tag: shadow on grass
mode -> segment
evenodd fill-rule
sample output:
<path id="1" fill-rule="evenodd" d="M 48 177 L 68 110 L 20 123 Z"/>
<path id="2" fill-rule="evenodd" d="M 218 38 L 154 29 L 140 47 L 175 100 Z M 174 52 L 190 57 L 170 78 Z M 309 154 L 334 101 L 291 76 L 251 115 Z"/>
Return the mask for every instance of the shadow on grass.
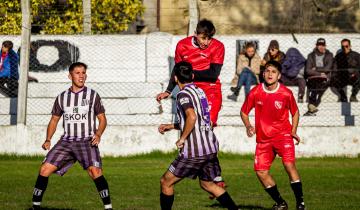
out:
<path id="1" fill-rule="evenodd" d="M 271 210 L 271 208 L 266 208 L 261 206 L 249 205 L 238 205 L 238 208 L 241 210 Z M 218 203 L 214 203 L 216 204 L 213 204 L 206 207 L 215 208 L 226 208 L 224 207 L 220 204 Z"/>

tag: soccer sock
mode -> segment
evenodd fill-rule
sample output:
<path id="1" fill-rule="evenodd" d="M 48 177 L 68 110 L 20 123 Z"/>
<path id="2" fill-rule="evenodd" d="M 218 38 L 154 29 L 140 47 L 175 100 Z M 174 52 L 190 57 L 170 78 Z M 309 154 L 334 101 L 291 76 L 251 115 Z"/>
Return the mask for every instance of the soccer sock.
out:
<path id="1" fill-rule="evenodd" d="M 48 177 L 41 176 L 40 174 L 39 174 L 34 188 L 32 201 L 34 206 L 40 206 L 42 199 L 44 193 L 47 187 L 48 181 Z"/>
<path id="2" fill-rule="evenodd" d="M 161 210 L 171 210 L 173 203 L 174 199 L 174 195 L 166 195 L 161 192 L 160 195 L 160 200 Z"/>
<path id="3" fill-rule="evenodd" d="M 94 179 L 95 184 L 101 198 L 105 207 L 105 209 L 112 209 L 112 205 L 111 202 L 109 189 L 108 184 L 104 176 L 97 177 L 99 178 Z"/>
<path id="4" fill-rule="evenodd" d="M 238 208 L 228 193 L 229 192 L 226 192 L 224 193 L 217 198 L 217 199 L 221 205 L 225 207 L 230 210 L 237 210 Z"/>
<path id="5" fill-rule="evenodd" d="M 303 197 L 302 184 L 300 180 L 296 180 L 298 181 L 292 181 L 291 183 L 291 187 L 294 193 L 296 199 L 297 205 L 302 204 L 300 203 L 304 202 Z"/>
<path id="6" fill-rule="evenodd" d="M 265 190 L 277 204 L 280 204 L 284 202 L 284 199 L 281 197 L 279 192 L 277 188 L 277 185 L 275 185 L 273 186 L 265 189 Z"/>

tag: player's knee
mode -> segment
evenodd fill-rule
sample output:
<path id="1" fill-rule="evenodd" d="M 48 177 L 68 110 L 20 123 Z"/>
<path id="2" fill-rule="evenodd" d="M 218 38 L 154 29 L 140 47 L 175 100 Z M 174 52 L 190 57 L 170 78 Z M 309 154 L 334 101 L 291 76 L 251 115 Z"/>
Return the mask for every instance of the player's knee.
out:
<path id="1" fill-rule="evenodd" d="M 89 167 L 87 170 L 89 174 L 89 176 L 93 179 L 95 179 L 101 176 L 102 174 L 102 170 L 100 168 L 94 167 Z"/>
<path id="2" fill-rule="evenodd" d="M 41 165 L 39 173 L 41 176 L 48 177 L 56 170 L 56 167 L 48 164 L 46 163 L 45 163 Z"/>
<path id="3" fill-rule="evenodd" d="M 256 171 L 256 175 L 259 177 L 264 177 L 269 175 L 269 171 L 265 170 L 259 170 L 261 171 Z"/>
<path id="4" fill-rule="evenodd" d="M 162 176 L 160 180 L 160 183 L 161 187 L 167 187 L 168 183 L 166 178 L 163 176 Z"/>
<path id="5" fill-rule="evenodd" d="M 200 181 L 200 184 L 201 188 L 207 191 L 209 191 L 209 190 L 212 186 L 212 184 L 215 185 L 215 183 L 211 182 Z"/>

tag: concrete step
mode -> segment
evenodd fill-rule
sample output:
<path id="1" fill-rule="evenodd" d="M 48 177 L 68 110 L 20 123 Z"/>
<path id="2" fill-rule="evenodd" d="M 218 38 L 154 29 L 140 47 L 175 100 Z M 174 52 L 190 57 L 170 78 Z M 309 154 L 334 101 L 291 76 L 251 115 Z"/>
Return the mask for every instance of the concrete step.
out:
<path id="1" fill-rule="evenodd" d="M 329 117 L 323 116 L 301 116 L 300 119 L 299 126 L 301 127 L 322 126 L 332 127 L 337 126 L 344 126 L 348 125 L 352 126 L 354 125 L 358 127 L 360 122 L 359 117 L 355 117 L 355 121 L 353 117 L 349 116 L 327 116 Z M 220 118 L 219 116 L 218 124 L 221 126 L 243 126 L 240 116 L 221 116 Z M 254 125 L 255 118 L 254 116 L 250 116 L 250 121 Z"/>
<path id="2" fill-rule="evenodd" d="M 329 117 L 331 116 L 352 115 L 360 115 L 360 103 L 349 103 L 329 102 L 324 102 L 323 104 L 322 102 L 318 108 L 320 110 L 317 112 L 317 116 L 325 116 Z M 239 115 L 242 104 L 242 102 L 233 102 L 225 101 L 220 112 L 220 116 L 224 116 Z M 299 110 L 301 115 L 302 115 L 307 112 L 308 108 L 306 103 L 298 103 Z M 253 110 L 250 114 L 254 114 Z"/>

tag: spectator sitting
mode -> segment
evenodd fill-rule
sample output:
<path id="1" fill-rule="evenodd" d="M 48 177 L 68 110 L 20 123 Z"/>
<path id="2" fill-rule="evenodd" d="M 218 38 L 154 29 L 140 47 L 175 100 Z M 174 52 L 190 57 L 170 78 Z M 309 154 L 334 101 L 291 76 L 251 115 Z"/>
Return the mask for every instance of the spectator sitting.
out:
<path id="1" fill-rule="evenodd" d="M 236 102 L 242 85 L 246 86 L 245 87 L 245 96 L 247 96 L 250 91 L 251 86 L 254 85 L 258 84 L 259 80 L 260 66 L 261 59 L 260 57 L 256 52 L 256 47 L 254 43 L 250 42 L 248 42 L 245 46 L 245 51 L 239 55 L 238 60 L 236 72 L 234 77 L 232 81 L 232 84 L 236 84 L 236 87 L 231 87 L 232 95 L 227 96 L 227 98 Z"/>
<path id="2" fill-rule="evenodd" d="M 298 49 L 294 48 L 289 48 L 286 54 L 282 67 L 281 77 L 280 81 L 285 85 L 291 86 L 295 85 L 299 87 L 298 96 L 298 101 L 299 103 L 303 103 L 303 98 L 305 94 L 305 90 L 306 82 L 304 78 L 304 72 L 306 60 L 305 59 Z"/>
<path id="3" fill-rule="evenodd" d="M 331 81 L 334 87 L 336 88 L 340 95 L 340 102 L 346 102 L 348 101 L 346 93 L 344 89 L 347 85 L 352 85 L 352 93 L 350 97 L 350 102 L 358 102 L 356 96 L 360 89 L 360 71 L 359 73 L 360 65 L 360 54 L 356 52 L 351 50 L 351 43 L 349 39 L 342 39 L 341 44 L 342 51 L 335 56 L 334 69 L 334 74 Z"/>
<path id="4" fill-rule="evenodd" d="M 271 40 L 268 47 L 267 51 L 264 55 L 263 59 L 261 62 L 261 68 L 260 66 L 261 71 L 259 75 L 259 80 L 261 83 L 264 82 L 263 75 L 264 74 L 262 74 L 265 68 L 265 64 L 269 61 L 272 60 L 276 61 L 281 64 L 282 64 L 285 58 L 285 54 L 281 51 L 280 52 L 279 44 L 277 40 Z"/>
<path id="5" fill-rule="evenodd" d="M 321 101 L 321 97 L 329 86 L 329 84 L 333 63 L 333 55 L 330 51 L 326 49 L 326 42 L 324 38 L 319 38 L 316 43 L 316 47 L 313 52 L 308 55 L 308 58 L 306 63 L 305 72 L 308 77 L 307 80 L 307 86 L 309 89 L 309 98 L 308 111 L 303 116 L 315 116 L 318 110 L 317 106 L 318 107 Z"/>
<path id="6" fill-rule="evenodd" d="M 2 44 L 0 62 L 0 92 L 9 97 L 17 97 L 18 91 L 18 81 L 19 77 L 18 68 L 18 61 L 19 59 L 17 54 L 13 49 L 13 43 L 10 41 L 4 41 Z"/>

